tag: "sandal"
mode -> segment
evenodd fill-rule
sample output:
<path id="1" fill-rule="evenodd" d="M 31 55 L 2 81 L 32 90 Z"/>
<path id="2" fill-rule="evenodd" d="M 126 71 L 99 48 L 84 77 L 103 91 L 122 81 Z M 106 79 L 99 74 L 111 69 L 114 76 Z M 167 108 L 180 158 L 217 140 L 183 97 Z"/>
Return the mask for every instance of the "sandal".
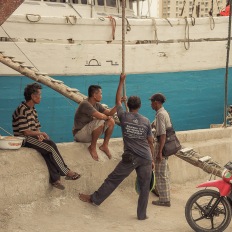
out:
<path id="1" fill-rule="evenodd" d="M 76 180 L 80 178 L 81 176 L 81 175 L 75 172 L 74 173 L 72 176 L 66 176 L 65 179 L 68 180 Z"/>
<path id="2" fill-rule="evenodd" d="M 65 189 L 65 186 L 60 183 L 62 182 L 59 181 L 57 181 L 53 183 L 52 182 L 52 186 L 58 189 L 63 190 Z"/>
<path id="3" fill-rule="evenodd" d="M 154 205 L 161 206 L 170 207 L 171 205 L 170 201 L 164 202 L 157 200 L 159 201 L 152 201 L 153 206 Z"/>

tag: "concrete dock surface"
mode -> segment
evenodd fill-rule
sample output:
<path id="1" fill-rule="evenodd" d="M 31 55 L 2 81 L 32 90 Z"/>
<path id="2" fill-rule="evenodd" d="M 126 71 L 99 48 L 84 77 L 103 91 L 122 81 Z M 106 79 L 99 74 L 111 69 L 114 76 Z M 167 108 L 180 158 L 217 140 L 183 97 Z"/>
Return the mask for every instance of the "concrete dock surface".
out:
<path id="1" fill-rule="evenodd" d="M 170 157 L 169 161 L 171 180 L 171 207 L 160 207 L 152 205 L 151 201 L 159 199 L 151 192 L 147 211 L 148 219 L 144 221 L 138 221 L 136 217 L 137 200 L 138 196 L 134 188 L 135 180 L 135 171 L 119 186 L 114 193 L 99 206 L 95 206 L 83 202 L 78 199 L 78 193 L 91 193 L 99 187 L 107 176 L 114 168 L 121 158 L 123 144 L 121 139 L 111 139 L 110 144 L 110 148 L 113 157 L 110 161 L 103 152 L 98 149 L 100 161 L 94 161 L 88 152 L 87 148 L 89 144 L 77 143 L 59 143 L 58 147 L 65 161 L 70 168 L 82 174 L 80 180 L 68 181 L 62 178 L 62 182 L 66 188 L 65 190 L 54 189 L 48 182 L 48 173 L 46 165 L 40 154 L 32 149 L 24 148 L 17 150 L 0 150 L 0 232 L 55 232 L 66 231 L 73 232 L 82 231 L 86 232 L 91 231 L 99 231 L 103 232 L 110 231 L 133 231 L 137 232 L 146 231 L 188 232 L 192 231 L 186 221 L 184 213 L 186 201 L 194 192 L 198 191 L 196 185 L 204 181 L 208 180 L 211 176 L 200 169 L 174 156 Z M 232 128 L 215 128 L 213 129 L 178 132 L 177 134 L 183 146 L 192 148 L 201 154 L 211 156 L 214 160 L 223 165 L 232 159 Z M 227 232 L 232 231 L 232 222 L 226 231 Z M 102 143 L 99 139 L 98 146 Z"/>

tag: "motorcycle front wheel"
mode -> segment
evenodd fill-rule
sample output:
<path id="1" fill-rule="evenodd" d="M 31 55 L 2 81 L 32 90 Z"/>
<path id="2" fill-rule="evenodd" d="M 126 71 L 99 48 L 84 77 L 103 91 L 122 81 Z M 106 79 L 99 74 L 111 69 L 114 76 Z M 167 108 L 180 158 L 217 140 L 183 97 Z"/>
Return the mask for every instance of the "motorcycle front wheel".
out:
<path id="1" fill-rule="evenodd" d="M 231 211 L 231 207 L 228 201 L 225 197 L 220 197 L 219 192 L 209 189 L 205 189 L 197 192 L 192 195 L 187 202 L 185 208 L 185 216 L 188 223 L 193 230 L 197 232 L 220 232 L 225 230 L 228 226 L 230 224 L 232 212 Z M 217 204 L 217 200 L 220 202 Z"/>

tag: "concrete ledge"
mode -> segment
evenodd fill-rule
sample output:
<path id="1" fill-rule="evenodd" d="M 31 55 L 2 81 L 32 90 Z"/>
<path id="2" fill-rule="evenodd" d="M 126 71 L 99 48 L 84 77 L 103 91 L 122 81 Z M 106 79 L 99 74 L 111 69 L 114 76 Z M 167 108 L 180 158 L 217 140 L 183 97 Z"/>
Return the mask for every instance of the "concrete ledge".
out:
<path id="1" fill-rule="evenodd" d="M 67 165 L 73 170 L 80 172 L 82 176 L 79 180 L 73 181 L 69 181 L 62 179 L 62 181 L 67 188 L 63 191 L 52 188 L 48 181 L 49 177 L 47 167 L 41 155 L 33 149 L 25 148 L 21 148 L 18 150 L 0 150 L 0 208 L 5 208 L 11 205 L 22 203 L 29 203 L 38 199 L 48 197 L 64 196 L 77 197 L 79 192 L 91 193 L 99 187 L 107 176 L 114 168 L 120 160 L 123 149 L 123 144 L 122 139 L 111 139 L 110 143 L 110 147 L 113 157 L 110 161 L 104 153 L 98 150 L 100 161 L 98 162 L 94 161 L 88 152 L 87 148 L 89 144 L 77 143 L 59 143 L 58 147 Z M 223 165 L 232 159 L 232 128 L 217 128 L 215 129 L 199 130 L 179 132 L 177 134 L 183 146 L 187 147 L 191 147 L 202 155 L 210 155 L 216 161 Z M 209 175 L 200 169 L 172 155 L 169 160 L 169 163 L 172 183 L 183 183 L 204 177 L 209 177 Z M 119 188 L 134 188 L 135 176 L 135 172 L 121 184 Z M 98 146 L 102 143 L 99 139 Z"/>

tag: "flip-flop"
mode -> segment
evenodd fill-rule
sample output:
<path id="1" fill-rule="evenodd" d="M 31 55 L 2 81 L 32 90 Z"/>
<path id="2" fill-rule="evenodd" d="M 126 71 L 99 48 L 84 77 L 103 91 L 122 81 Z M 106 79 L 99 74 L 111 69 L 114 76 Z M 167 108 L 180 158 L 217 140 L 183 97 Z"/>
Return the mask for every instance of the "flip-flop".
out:
<path id="1" fill-rule="evenodd" d="M 66 189 L 64 188 L 66 187 L 59 182 L 55 182 L 51 184 L 53 185 L 52 186 L 58 189 L 62 190 Z"/>
<path id="2" fill-rule="evenodd" d="M 68 180 L 76 180 L 80 178 L 81 176 L 81 175 L 75 172 L 74 171 L 74 175 L 70 176 L 66 176 L 65 179 Z"/>

